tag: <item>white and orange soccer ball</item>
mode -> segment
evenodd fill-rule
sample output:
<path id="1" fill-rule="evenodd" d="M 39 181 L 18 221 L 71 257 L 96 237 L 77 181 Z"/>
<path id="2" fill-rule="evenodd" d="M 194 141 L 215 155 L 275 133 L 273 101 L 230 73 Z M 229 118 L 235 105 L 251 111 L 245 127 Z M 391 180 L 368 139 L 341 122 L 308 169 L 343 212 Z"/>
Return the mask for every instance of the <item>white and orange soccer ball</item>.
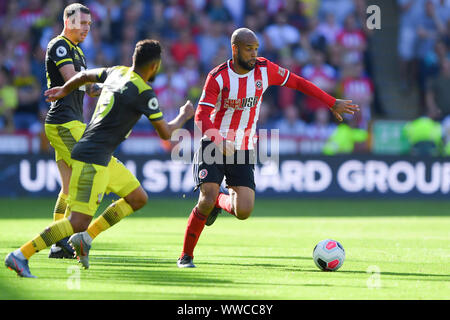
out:
<path id="1" fill-rule="evenodd" d="M 342 266 L 345 259 L 345 251 L 342 245 L 337 241 L 331 239 L 327 239 L 319 242 L 315 247 L 313 251 L 313 259 L 315 263 L 318 268 L 324 271 L 336 271 Z"/>

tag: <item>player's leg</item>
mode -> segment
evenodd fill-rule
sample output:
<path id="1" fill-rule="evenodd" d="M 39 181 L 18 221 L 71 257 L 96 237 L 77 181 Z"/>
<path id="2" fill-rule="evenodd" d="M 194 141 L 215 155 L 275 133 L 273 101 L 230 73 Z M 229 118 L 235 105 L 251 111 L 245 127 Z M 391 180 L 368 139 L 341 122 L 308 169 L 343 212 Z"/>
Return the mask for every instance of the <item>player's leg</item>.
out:
<path id="1" fill-rule="evenodd" d="M 238 219 L 243 220 L 248 218 L 253 210 L 255 197 L 254 166 L 254 162 L 255 158 L 254 151 L 247 150 L 240 155 L 236 155 L 235 160 L 237 161 L 238 157 L 242 157 L 245 161 L 244 163 L 226 164 L 225 169 L 226 184 L 228 185 L 229 195 L 223 192 L 219 193 L 215 206 L 220 208 L 237 217 Z"/>
<path id="2" fill-rule="evenodd" d="M 68 242 L 74 249 L 77 258 L 84 268 L 89 268 L 89 256 L 90 244 L 85 241 L 81 235 L 87 230 L 92 223 L 92 218 L 102 200 L 107 188 L 110 178 L 110 173 L 107 166 L 103 166 L 75 161 L 74 160 L 72 168 L 72 175 L 69 187 L 69 192 L 68 203 L 71 212 L 68 218 L 63 218 L 68 220 L 74 225 L 74 234 L 69 238 Z"/>
<path id="3" fill-rule="evenodd" d="M 249 187 L 243 186 L 230 186 L 229 199 L 225 202 L 230 202 L 225 205 L 229 206 L 234 215 L 240 220 L 244 220 L 250 217 L 254 207 L 255 195 L 255 191 Z"/>
<path id="4" fill-rule="evenodd" d="M 59 194 L 54 208 L 53 219 L 54 221 L 58 221 L 64 218 L 67 213 L 69 212 L 67 204 L 67 198 L 68 196 L 70 179 L 72 170 L 65 160 L 61 159 L 56 162 L 60 174 L 61 180 L 61 190 Z M 68 237 L 60 240 L 51 246 L 49 253 L 49 258 L 75 258 L 73 248 L 69 245 L 68 241 Z"/>
<path id="5" fill-rule="evenodd" d="M 67 198 L 71 173 L 71 165 L 72 161 L 71 156 L 71 151 L 76 142 L 80 139 L 85 129 L 86 125 L 79 121 L 73 121 L 63 124 L 45 124 L 45 133 L 50 143 L 55 151 L 55 159 L 61 179 L 61 189 L 54 207 L 53 220 L 56 221 L 63 218 L 67 207 Z"/>
<path id="6" fill-rule="evenodd" d="M 189 217 L 185 233 L 183 247 L 181 255 L 177 263 L 178 267 L 182 268 L 189 267 L 196 267 L 193 263 L 194 254 L 193 253 L 207 220 L 209 214 L 214 209 L 220 186 L 219 183 L 210 182 L 200 184 L 200 195 L 197 204 L 193 209 Z"/>
<path id="7" fill-rule="evenodd" d="M 64 217 L 67 206 L 67 199 L 70 179 L 71 173 L 71 169 L 67 163 L 63 159 L 59 159 L 61 160 L 56 161 L 61 180 L 61 189 L 59 194 L 54 208 L 53 217 L 53 221 L 58 221 Z"/>
<path id="8" fill-rule="evenodd" d="M 67 207 L 67 198 L 69 190 L 69 184 L 72 170 L 71 165 L 72 161 L 70 153 L 74 145 L 81 137 L 85 129 L 86 125 L 79 121 L 73 121 L 63 124 L 45 124 L 45 133 L 50 143 L 55 150 L 55 159 L 61 179 L 61 190 L 55 204 L 53 214 L 53 220 L 57 221 L 65 217 L 65 214 L 70 212 Z M 49 258 L 74 258 L 74 251 L 68 243 L 67 244 L 67 238 L 59 241 L 52 246 L 49 253 Z"/>
<path id="9" fill-rule="evenodd" d="M 200 189 L 200 194 L 197 204 L 193 209 L 190 214 L 185 232 L 182 252 L 180 257 L 177 262 L 178 267 L 182 268 L 187 267 L 196 267 L 193 263 L 193 252 L 206 223 L 209 215 L 216 209 L 215 205 L 219 192 L 222 181 L 224 177 L 224 165 L 215 163 L 209 164 L 201 157 L 203 150 L 209 143 L 202 142 L 202 147 L 195 153 L 193 161 L 193 174 L 196 187 L 195 190 Z"/>
<path id="10" fill-rule="evenodd" d="M 5 261 L 5 265 L 18 273 L 18 275 L 26 277 L 32 277 L 28 267 L 28 260 L 37 252 L 48 247 L 62 239 L 78 232 L 86 230 L 102 199 L 109 177 L 106 167 L 74 161 L 72 167 L 72 173 L 69 185 L 69 193 L 67 202 L 72 212 L 69 217 L 65 217 L 53 223 L 46 228 L 42 232 L 13 252 L 8 255 Z"/>
<path id="11" fill-rule="evenodd" d="M 112 192 L 118 195 L 120 199 L 114 202 L 109 206 L 105 210 L 99 217 L 95 219 L 83 234 L 85 241 L 90 245 L 95 238 L 102 232 L 105 231 L 127 216 L 140 209 L 147 203 L 148 198 L 147 194 L 140 184 L 136 177 L 117 159 L 113 157 L 108 165 L 110 177 L 107 190 L 107 193 Z"/>
<path id="12" fill-rule="evenodd" d="M 81 230 L 89 224 L 90 220 L 86 221 L 86 219 L 72 219 L 73 214 L 68 218 L 63 218 L 53 223 L 47 227 L 40 233 L 32 239 L 24 244 L 18 249 L 8 255 L 5 260 L 5 265 L 9 268 L 17 272 L 19 276 L 26 277 L 34 277 L 31 273 L 28 266 L 28 261 L 34 254 L 71 235 L 75 232 Z M 80 221 L 84 221 L 83 225 Z"/>

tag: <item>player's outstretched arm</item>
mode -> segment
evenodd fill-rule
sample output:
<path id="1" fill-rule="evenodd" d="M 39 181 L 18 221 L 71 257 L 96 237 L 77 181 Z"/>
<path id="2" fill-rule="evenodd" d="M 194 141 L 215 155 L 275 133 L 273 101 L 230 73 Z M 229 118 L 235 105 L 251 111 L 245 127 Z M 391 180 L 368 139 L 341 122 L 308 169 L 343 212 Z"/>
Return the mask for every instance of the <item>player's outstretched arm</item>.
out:
<path id="1" fill-rule="evenodd" d="M 44 94 L 47 98 L 46 99 L 47 102 L 51 102 L 62 98 L 66 96 L 74 90 L 88 83 L 101 82 L 98 76 L 102 71 L 104 69 L 94 69 L 90 70 L 86 70 L 78 73 L 71 77 L 63 86 L 51 88 L 45 91 Z"/>
<path id="2" fill-rule="evenodd" d="M 352 103 L 352 100 L 346 100 L 336 99 L 336 100 L 335 104 L 331 107 L 331 111 L 338 121 L 343 121 L 343 114 L 349 114 L 353 115 L 355 112 L 359 111 L 359 106 L 355 104 Z"/>
<path id="3" fill-rule="evenodd" d="M 349 114 L 353 115 L 355 112 L 359 111 L 359 106 L 353 103 L 352 104 L 352 100 L 347 100 L 337 99 L 328 94 L 324 91 L 315 85 L 311 82 L 295 74 L 290 73 L 286 82 L 285 86 L 302 92 L 307 95 L 314 97 L 318 99 L 329 106 L 330 110 L 338 121 L 343 121 L 343 114 Z"/>
<path id="4" fill-rule="evenodd" d="M 186 122 L 194 116 L 195 111 L 192 103 L 188 100 L 184 105 L 180 107 L 179 115 L 169 122 L 167 122 L 163 119 L 161 120 L 153 121 L 152 123 L 160 138 L 164 140 L 169 140 L 171 137 L 173 132 L 178 129 L 182 127 Z"/>

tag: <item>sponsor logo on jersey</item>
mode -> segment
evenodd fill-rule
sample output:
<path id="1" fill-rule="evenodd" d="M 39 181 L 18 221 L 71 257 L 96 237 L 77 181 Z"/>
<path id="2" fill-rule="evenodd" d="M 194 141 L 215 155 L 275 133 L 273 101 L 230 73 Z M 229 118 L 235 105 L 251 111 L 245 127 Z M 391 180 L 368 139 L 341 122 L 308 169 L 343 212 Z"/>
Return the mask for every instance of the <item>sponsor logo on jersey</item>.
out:
<path id="1" fill-rule="evenodd" d="M 259 99 L 258 95 L 254 97 L 249 97 L 241 99 L 225 99 L 224 102 L 224 107 L 228 109 L 229 108 L 235 109 L 238 110 L 243 110 L 246 108 L 251 108 L 257 105 Z"/>

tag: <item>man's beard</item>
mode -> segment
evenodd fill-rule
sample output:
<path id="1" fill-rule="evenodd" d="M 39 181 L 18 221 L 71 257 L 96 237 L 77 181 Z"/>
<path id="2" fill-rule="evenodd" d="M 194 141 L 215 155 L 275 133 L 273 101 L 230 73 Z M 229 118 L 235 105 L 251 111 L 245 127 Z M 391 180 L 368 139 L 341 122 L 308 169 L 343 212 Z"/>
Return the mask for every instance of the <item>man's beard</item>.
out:
<path id="1" fill-rule="evenodd" d="M 249 71 L 253 70 L 255 66 L 255 64 L 252 66 L 248 63 L 242 60 L 242 59 L 238 54 L 238 61 L 237 61 L 240 66 L 245 69 Z"/>

